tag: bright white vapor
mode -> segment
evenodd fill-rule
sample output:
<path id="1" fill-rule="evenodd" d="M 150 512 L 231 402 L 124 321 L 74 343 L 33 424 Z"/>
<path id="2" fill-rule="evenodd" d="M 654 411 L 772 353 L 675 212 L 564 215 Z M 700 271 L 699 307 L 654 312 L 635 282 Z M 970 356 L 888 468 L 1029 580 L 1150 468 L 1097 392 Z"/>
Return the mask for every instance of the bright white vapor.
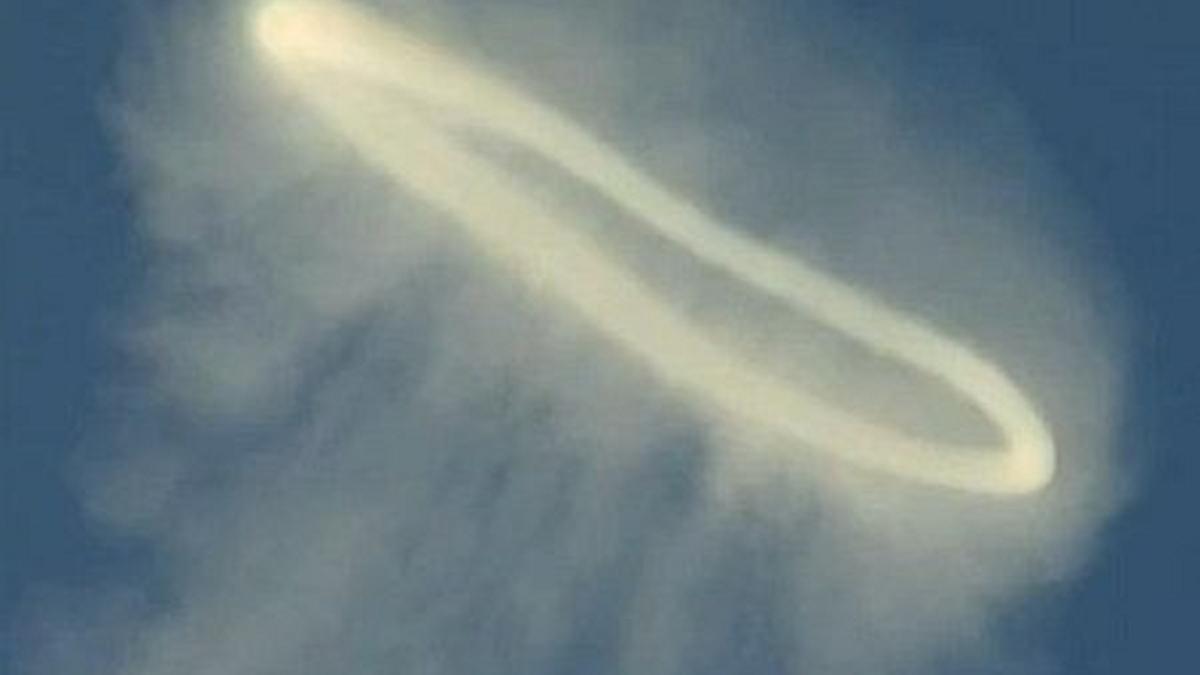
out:
<path id="1" fill-rule="evenodd" d="M 771 10 L 718 2 L 498 2 L 395 0 L 373 10 L 425 44 L 437 44 L 555 110 L 504 128 L 520 106 L 451 72 L 388 94 L 389 61 L 372 59 L 371 39 L 315 59 L 348 62 L 363 78 L 264 61 L 252 33 L 262 5 L 191 6 L 153 19 L 133 57 L 115 116 L 154 260 L 127 341 L 140 369 L 123 381 L 112 431 L 122 451 L 89 462 L 84 493 L 99 522 L 152 543 L 161 584 L 70 599 L 74 622 L 47 606 L 30 634 L 32 674 L 79 667 L 102 673 L 692 673 L 703 672 L 904 673 L 984 662 L 1009 670 L 1040 668 L 1037 651 L 1009 643 L 1024 599 L 1069 575 L 1120 494 L 1112 442 L 1121 314 L 1080 248 L 1080 225 L 1001 97 L 974 80 L 940 92 L 929 80 L 963 70 L 890 66 L 903 54 L 816 2 L 792 9 L 783 35 Z M 853 330 L 827 316 L 807 317 L 719 258 L 747 245 L 804 261 L 933 327 L 914 330 L 927 350 L 889 347 L 897 320 Z M 1036 494 L 1000 497 L 957 491 L 861 468 L 865 462 L 923 479 L 957 456 L 971 471 L 933 480 L 988 490 L 974 478 L 996 458 L 973 448 L 995 444 L 994 416 L 1004 441 L 1038 425 L 1018 389 L 1053 429 L 1060 466 L 1053 482 Z M 774 432 L 818 400 L 897 433 L 855 435 L 837 453 L 872 458 L 851 463 L 804 446 L 852 428 L 787 439 L 710 421 L 692 394 L 720 380 L 729 386 L 702 403 L 743 410 Z M 631 279 L 616 305 L 638 320 L 607 326 L 599 310 L 615 300 L 577 301 L 616 273 L 593 260 L 619 260 Z M 640 186 L 663 185 L 740 234 L 705 235 L 709 252 L 672 233 L 710 224 Z M 554 241 L 558 252 L 591 243 L 566 267 L 527 245 L 531 233 Z M 998 472 L 1002 493 L 1040 487 L 1049 473 Z M 416 79 L 437 71 L 415 41 L 399 70 Z M 947 439 L 917 470 L 904 438 Z M 289 59 L 304 34 L 274 24 L 275 56 Z M 786 398 L 777 391 L 807 391 L 800 405 L 764 410 Z M 550 236 L 543 219 L 575 234 Z M 317 28 L 336 39 L 336 20 Z"/>

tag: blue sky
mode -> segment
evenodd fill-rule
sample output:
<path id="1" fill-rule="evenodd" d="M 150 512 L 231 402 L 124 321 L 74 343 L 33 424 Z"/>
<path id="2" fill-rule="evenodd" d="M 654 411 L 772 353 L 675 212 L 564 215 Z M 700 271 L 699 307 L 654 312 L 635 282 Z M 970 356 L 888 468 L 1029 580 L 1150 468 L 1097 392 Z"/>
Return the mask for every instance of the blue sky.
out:
<path id="1" fill-rule="evenodd" d="M 1131 344 L 1119 445 L 1142 476 L 1134 500 L 1104 529 L 1099 549 L 1077 581 L 1046 591 L 1044 624 L 1029 635 L 1068 673 L 1195 672 L 1193 616 L 1200 599 L 1200 537 L 1190 517 L 1200 509 L 1200 387 L 1200 322 L 1196 298 L 1200 288 L 1200 191 L 1200 42 L 1194 29 L 1200 10 L 1184 0 L 1147 3 L 1099 2 L 928 2 L 915 6 L 855 1 L 852 13 L 883 24 L 913 47 L 917 60 L 961 53 L 995 77 L 1020 107 L 1033 136 L 1095 228 L 1090 236 L 1129 299 Z M 92 529 L 81 515 L 73 462 L 94 426 L 103 424 L 113 373 L 125 368 L 112 342 L 114 316 L 127 307 L 145 272 L 145 250 L 133 233 L 131 196 L 101 114 L 110 98 L 125 18 L 117 5 L 46 0 L 5 8 L 3 136 L 0 327 L 0 619 L 0 671 L 8 672 L 15 648 L 17 616 L 44 594 L 135 579 L 151 568 L 151 553 L 136 541 Z"/>

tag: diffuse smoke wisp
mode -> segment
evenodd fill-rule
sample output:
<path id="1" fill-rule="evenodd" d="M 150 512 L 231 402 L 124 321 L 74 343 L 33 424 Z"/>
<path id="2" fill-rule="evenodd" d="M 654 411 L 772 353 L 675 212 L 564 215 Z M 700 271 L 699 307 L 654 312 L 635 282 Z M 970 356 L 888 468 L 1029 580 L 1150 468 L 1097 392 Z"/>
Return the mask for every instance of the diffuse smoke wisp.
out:
<path id="1" fill-rule="evenodd" d="M 1003 98 L 969 74 L 941 100 L 946 79 L 895 57 L 889 44 L 814 2 L 446 0 L 229 0 L 148 7 L 111 112 L 151 260 L 141 303 L 122 326 L 135 368 L 121 373 L 80 482 L 100 537 L 116 531 L 142 539 L 155 554 L 128 584 L 43 603 L 26 644 L 33 675 L 68 672 L 138 675 L 401 673 L 472 674 L 925 673 L 934 663 L 1022 673 L 1041 656 L 1023 633 L 1027 594 L 1068 577 L 1114 504 L 1113 401 L 1117 386 L 1119 308 L 1096 302 L 1089 259 L 1062 243 L 1079 224 Z"/>

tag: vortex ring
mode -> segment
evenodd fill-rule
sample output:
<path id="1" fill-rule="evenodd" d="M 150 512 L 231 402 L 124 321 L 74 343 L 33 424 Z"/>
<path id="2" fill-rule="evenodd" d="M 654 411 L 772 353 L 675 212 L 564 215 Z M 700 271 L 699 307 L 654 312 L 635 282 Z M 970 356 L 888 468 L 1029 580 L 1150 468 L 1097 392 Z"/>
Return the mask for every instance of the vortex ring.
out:
<path id="1" fill-rule="evenodd" d="M 665 190 L 610 148 L 560 114 L 437 47 L 365 11 L 331 0 L 272 0 L 254 7 L 249 27 L 262 59 L 372 166 L 459 222 L 487 254 L 514 275 L 574 308 L 611 339 L 637 356 L 666 384 L 725 415 L 869 468 L 910 480 L 979 493 L 1016 495 L 1035 492 L 1047 486 L 1055 473 L 1055 450 L 1049 431 L 1029 401 L 998 367 L 962 344 L 832 278 L 721 225 L 694 206 Z M 581 235 L 559 225 L 571 218 L 533 199 L 518 181 L 455 139 L 454 131 L 462 126 L 493 134 L 532 150 L 596 190 L 689 254 L 861 343 L 874 352 L 934 376 L 983 411 L 1000 433 L 1000 447 L 936 442 L 868 421 L 779 379 L 719 345 Z M 379 89 L 401 95 L 382 107 Z"/>

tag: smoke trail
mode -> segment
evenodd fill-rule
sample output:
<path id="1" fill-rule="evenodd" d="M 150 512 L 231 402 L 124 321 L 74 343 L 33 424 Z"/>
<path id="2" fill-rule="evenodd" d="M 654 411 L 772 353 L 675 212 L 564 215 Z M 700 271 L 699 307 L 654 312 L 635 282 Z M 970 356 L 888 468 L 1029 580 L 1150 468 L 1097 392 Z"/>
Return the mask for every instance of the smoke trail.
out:
<path id="1" fill-rule="evenodd" d="M 272 3 L 183 4 L 173 19 L 156 15 L 132 52 L 115 119 L 153 261 L 142 306 L 128 321 L 131 362 L 81 479 L 99 531 L 137 537 L 154 548 L 153 576 L 44 604 L 29 625 L 29 673 L 245 673 L 911 673 L 946 668 L 1042 672 L 1038 614 L 1023 601 L 1067 580 L 1119 497 L 1111 445 L 1120 317 L 1072 233 L 1084 232 L 1002 100 L 970 78 L 950 100 L 895 60 L 893 51 L 814 4 L 786 22 L 746 3 L 700 2 L 375 2 L 375 9 L 283 0 Z M 963 123 L 962 109 L 989 114 Z"/>

